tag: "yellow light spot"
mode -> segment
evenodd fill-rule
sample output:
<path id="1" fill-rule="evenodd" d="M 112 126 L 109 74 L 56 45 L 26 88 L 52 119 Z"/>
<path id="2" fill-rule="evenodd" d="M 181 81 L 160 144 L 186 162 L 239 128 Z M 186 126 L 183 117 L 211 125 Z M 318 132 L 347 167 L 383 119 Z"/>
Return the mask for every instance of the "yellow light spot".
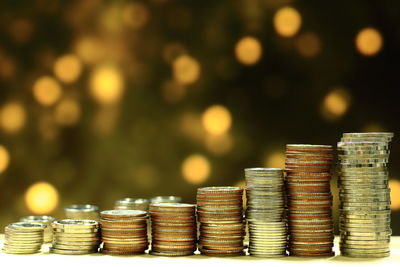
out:
<path id="1" fill-rule="evenodd" d="M 306 58 L 311 58 L 316 56 L 320 53 L 321 47 L 321 42 L 319 38 L 316 34 L 312 33 L 305 33 L 301 35 L 300 35 L 296 41 L 295 45 L 296 45 L 297 50 L 300 55 Z"/>
<path id="2" fill-rule="evenodd" d="M 115 66 L 107 65 L 103 65 L 98 67 L 97 67 L 91 75 L 90 80 L 90 91 L 94 99 L 100 103 L 100 104 L 109 105 L 117 103 L 121 98 L 123 94 L 124 88 L 123 80 L 120 72 Z"/>
<path id="3" fill-rule="evenodd" d="M 137 30 L 143 27 L 147 22 L 149 18 L 149 13 L 147 8 L 141 3 L 137 2 L 133 2 L 126 6 L 122 14 L 122 18 L 125 24 L 129 27 L 135 30 Z"/>
<path id="4" fill-rule="evenodd" d="M 174 78 L 177 82 L 182 84 L 184 85 L 188 85 L 192 84 L 198 80 L 201 72 L 200 65 L 197 60 L 190 56 L 186 55 L 181 55 L 173 61 L 173 72 Z"/>
<path id="5" fill-rule="evenodd" d="M 79 120 L 81 111 L 80 108 L 79 104 L 75 100 L 71 99 L 65 99 L 61 101 L 60 101 L 55 110 L 54 117 L 55 115 L 55 120 L 58 124 L 66 126 L 70 126 L 76 124 Z"/>
<path id="6" fill-rule="evenodd" d="M 206 111 L 203 113 L 202 118 L 202 123 L 204 128 L 208 133 L 216 135 L 221 135 L 225 133 L 230 129 L 232 122 L 231 114 L 230 113 L 228 109 L 223 106 L 219 105 L 215 105 L 208 107 Z"/>
<path id="7" fill-rule="evenodd" d="M 399 181 L 395 179 L 391 179 L 390 181 L 389 179 L 389 186 L 391 190 L 390 197 L 391 195 L 391 209 L 394 210 L 400 210 L 400 181 Z"/>
<path id="8" fill-rule="evenodd" d="M 381 124 L 374 122 L 370 122 L 372 123 L 369 123 L 363 127 L 362 132 L 382 132 L 386 131 L 385 126 L 384 128 Z"/>
<path id="9" fill-rule="evenodd" d="M 233 141 L 231 136 L 227 134 L 223 134 L 221 135 L 207 135 L 205 141 L 205 143 L 207 150 L 214 154 L 219 155 L 225 154 L 231 150 L 233 146 Z"/>
<path id="10" fill-rule="evenodd" d="M 97 38 L 89 36 L 85 36 L 78 40 L 75 46 L 75 50 L 77 54 L 82 61 L 87 64 L 93 64 L 98 62 L 104 57 L 105 53 L 105 48 L 103 42 Z"/>
<path id="11" fill-rule="evenodd" d="M 262 53 L 262 47 L 260 43 L 256 38 L 247 36 L 239 40 L 235 47 L 235 53 L 237 60 L 241 63 L 245 65 L 252 65 L 256 63 L 260 60 Z"/>
<path id="12" fill-rule="evenodd" d="M 25 194 L 25 202 L 29 210 L 35 214 L 46 214 L 50 213 L 57 207 L 58 203 L 58 193 L 55 187 L 50 184 L 46 182 L 39 182 L 34 184 L 29 187 Z"/>
<path id="13" fill-rule="evenodd" d="M 182 164 L 181 167 L 181 172 L 184 178 L 188 183 L 193 184 L 200 184 L 206 181 L 210 174 L 211 170 L 210 164 L 207 158 L 201 155 L 197 154 L 193 154 L 185 159 Z"/>
<path id="14" fill-rule="evenodd" d="M 65 83 L 72 83 L 76 81 L 79 77 L 81 74 L 82 70 L 82 66 L 80 61 L 79 58 L 74 55 L 70 54 L 62 56 L 56 60 L 54 66 L 53 65 L 53 70 L 55 74 L 58 79 Z"/>
<path id="15" fill-rule="evenodd" d="M 302 21 L 300 13 L 295 9 L 291 7 L 283 7 L 277 11 L 274 17 L 273 21 L 275 29 L 279 35 L 280 35 L 284 37 L 290 37 L 296 34 L 300 28 Z"/>
<path id="16" fill-rule="evenodd" d="M 347 111 L 349 107 L 350 103 L 350 97 L 349 93 L 345 90 L 340 88 L 333 90 L 325 96 L 324 100 L 323 101 L 321 109 L 321 113 L 324 118 L 332 121 L 337 119 L 344 115 Z"/>
<path id="17" fill-rule="evenodd" d="M 201 117 L 200 115 L 192 112 L 186 112 L 182 114 L 182 115 L 179 122 L 179 126 L 183 134 L 194 141 L 201 143 L 204 139 L 205 132 L 202 126 Z"/>
<path id="18" fill-rule="evenodd" d="M 357 35 L 355 41 L 356 47 L 358 51 L 362 54 L 366 56 L 372 56 L 378 53 L 381 49 L 383 44 L 383 40 L 382 36 L 379 31 L 373 28 L 363 28 Z"/>
<path id="19" fill-rule="evenodd" d="M 4 146 L 0 145 L 0 174 L 4 172 L 7 168 L 9 164 L 10 160 L 10 158 L 9 154 L 7 150 Z"/>
<path id="20" fill-rule="evenodd" d="M 285 153 L 280 151 L 275 151 L 267 155 L 267 156 L 265 160 L 265 167 L 268 168 L 284 168 L 285 166 Z"/>
<path id="21" fill-rule="evenodd" d="M 165 100 L 170 103 L 175 103 L 181 100 L 182 100 L 186 93 L 186 89 L 185 86 L 174 81 L 168 81 L 163 85 L 162 90 L 162 92 Z"/>
<path id="22" fill-rule="evenodd" d="M 53 78 L 49 76 L 44 76 L 35 81 L 35 82 L 33 86 L 33 94 L 35 98 L 38 102 L 44 106 L 51 106 L 55 104 L 61 97 L 62 93 L 62 90 L 58 82 Z"/>
<path id="23" fill-rule="evenodd" d="M 2 108 L 0 112 L 0 125 L 2 129 L 6 132 L 11 133 L 15 133 L 22 129 L 25 124 L 26 120 L 26 113 L 24 107 L 20 104 L 16 102 L 11 102 L 2 107 Z"/>

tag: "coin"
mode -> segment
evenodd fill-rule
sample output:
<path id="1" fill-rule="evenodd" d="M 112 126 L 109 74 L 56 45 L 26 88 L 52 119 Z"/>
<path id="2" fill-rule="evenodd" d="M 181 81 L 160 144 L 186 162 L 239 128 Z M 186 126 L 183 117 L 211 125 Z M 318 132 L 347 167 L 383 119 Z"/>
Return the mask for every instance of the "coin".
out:
<path id="1" fill-rule="evenodd" d="M 149 204 L 149 200 L 144 198 L 125 198 L 116 201 L 114 207 L 115 210 L 123 209 L 124 210 L 139 210 L 148 211 Z"/>
<path id="2" fill-rule="evenodd" d="M 71 219 L 80 219 L 95 220 L 99 221 L 99 209 L 98 207 L 94 205 L 85 204 L 83 205 L 73 205 L 67 206 L 64 208 L 65 216 L 66 218 Z"/>

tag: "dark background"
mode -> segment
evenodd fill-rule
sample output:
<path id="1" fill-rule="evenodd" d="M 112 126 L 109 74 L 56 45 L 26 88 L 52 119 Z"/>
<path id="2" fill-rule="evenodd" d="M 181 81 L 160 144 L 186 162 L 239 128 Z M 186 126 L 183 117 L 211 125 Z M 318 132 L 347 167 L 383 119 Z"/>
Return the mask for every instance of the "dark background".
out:
<path id="1" fill-rule="evenodd" d="M 400 221 L 400 158 L 398 93 L 399 89 L 400 5 L 398 1 L 291 1 L 287 0 L 217 1 L 152 0 L 144 1 L 53 1 L 47 0 L 21 1 L 0 1 L 0 227 L 27 215 L 44 213 L 62 217 L 64 205 L 83 203 L 97 204 L 103 209 L 112 208 L 114 201 L 124 197 L 150 197 L 158 195 L 179 195 L 187 202 L 195 202 L 196 187 L 215 185 L 244 185 L 243 168 L 259 166 L 283 167 L 285 143 L 337 144 L 343 132 L 376 131 L 391 131 L 396 134 L 391 146 L 390 171 L 392 194 L 393 222 Z M 400 233 L 399 224 L 393 223 L 395 235 Z M 337 193 L 335 176 L 332 191 Z"/>

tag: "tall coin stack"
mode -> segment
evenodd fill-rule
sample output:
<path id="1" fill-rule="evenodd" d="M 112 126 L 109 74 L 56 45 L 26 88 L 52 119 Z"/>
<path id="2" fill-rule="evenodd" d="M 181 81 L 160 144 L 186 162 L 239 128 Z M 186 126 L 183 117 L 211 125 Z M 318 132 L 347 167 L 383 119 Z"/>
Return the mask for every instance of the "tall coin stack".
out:
<path id="1" fill-rule="evenodd" d="M 158 204 L 150 204 L 150 212 L 152 232 L 151 254 L 165 256 L 180 256 L 193 255 L 197 248 L 197 233 L 196 210 L 196 206 L 192 204 L 176 203 L 162 203 Z"/>
<path id="2" fill-rule="evenodd" d="M 5 227 L 5 242 L 3 248 L 3 252 L 11 254 L 29 254 L 36 253 L 40 252 L 41 247 L 43 243 L 44 230 L 46 227 L 46 225 L 41 223 L 21 222 L 12 223 Z"/>
<path id="3" fill-rule="evenodd" d="M 333 198 L 331 193 L 330 186 L 331 175 L 330 172 L 333 156 L 333 150 L 331 145 L 316 145 L 290 144 L 286 146 L 286 160 L 285 164 L 286 178 L 287 203 L 289 230 L 289 243 L 288 248 L 289 254 L 293 256 L 314 257 L 333 256 L 333 242 L 334 236 L 331 205 Z"/>
<path id="4" fill-rule="evenodd" d="M 352 257 L 385 257 L 390 255 L 390 237 L 392 232 L 390 226 L 390 190 L 388 186 L 388 172 L 387 167 L 389 159 L 389 143 L 393 137 L 393 133 L 380 132 L 382 133 L 344 133 L 342 139 L 338 144 L 339 158 L 339 180 L 338 184 L 340 197 L 340 250 L 342 255 Z"/>
<path id="5" fill-rule="evenodd" d="M 44 230 L 44 238 L 43 242 L 46 243 L 52 242 L 53 236 L 51 224 L 55 219 L 54 217 L 43 215 L 39 215 L 35 216 L 34 215 L 30 216 L 27 216 L 20 219 L 21 222 L 25 222 L 42 223 L 46 225 L 46 227 Z"/>
<path id="6" fill-rule="evenodd" d="M 107 210 L 100 213 L 101 218 L 100 220 L 103 245 L 101 252 L 105 254 L 118 255 L 124 255 L 143 254 L 148 249 L 147 222 L 148 216 L 146 211 L 136 210 Z"/>
<path id="7" fill-rule="evenodd" d="M 200 223 L 199 249 L 202 254 L 213 256 L 233 256 L 244 255 L 244 246 L 245 226 L 243 218 L 243 188 L 237 187 L 221 186 L 223 187 L 211 187 L 199 188 L 197 191 L 197 209 L 198 219 Z"/>
<path id="8" fill-rule="evenodd" d="M 149 201 L 148 199 L 140 198 L 125 198 L 123 199 L 117 200 L 115 203 L 114 209 L 117 210 L 137 210 L 148 211 L 149 205 Z"/>
<path id="9" fill-rule="evenodd" d="M 75 219 L 80 220 L 78 219 L 94 220 L 98 221 L 99 219 L 99 209 L 97 206 L 88 204 L 85 204 L 81 205 L 71 205 L 64 208 L 66 218 L 69 219 Z"/>
<path id="10" fill-rule="evenodd" d="M 284 216 L 285 201 L 284 194 L 284 174 L 283 169 L 275 168 L 245 168 L 246 189 L 247 203 L 246 218 L 249 228 L 249 252 L 251 256 L 266 257 L 277 257 L 286 255 L 287 237 L 287 228 Z"/>
<path id="11" fill-rule="evenodd" d="M 72 255 L 79 255 L 93 253 L 97 252 L 99 247 L 100 241 L 100 230 L 99 223 L 94 220 L 81 220 L 65 219 L 63 220 L 57 220 L 52 223 L 53 231 L 53 238 L 52 247 L 50 248 L 50 252 L 59 254 Z"/>

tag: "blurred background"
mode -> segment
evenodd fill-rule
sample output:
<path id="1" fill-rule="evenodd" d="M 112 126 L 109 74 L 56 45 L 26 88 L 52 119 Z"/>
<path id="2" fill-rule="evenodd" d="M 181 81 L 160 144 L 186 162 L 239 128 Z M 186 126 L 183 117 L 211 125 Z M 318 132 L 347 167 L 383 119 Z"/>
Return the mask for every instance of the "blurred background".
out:
<path id="1" fill-rule="evenodd" d="M 244 185 L 244 167 L 284 167 L 285 143 L 337 144 L 343 132 L 376 131 L 392 131 L 396 134 L 391 147 L 390 174 L 391 178 L 393 221 L 400 222 L 400 158 L 398 93 L 399 89 L 398 72 L 400 37 L 399 19 L 400 5 L 398 1 L 344 1 L 234 0 L 226 1 L 134 0 L 111 1 L 99 0 L 36 0 L 30 1 L 2 0 L 0 8 L 0 228 L 29 214 L 47 214 L 63 218 L 63 207 L 70 204 L 96 204 L 102 209 L 112 209 L 115 200 L 126 197 L 150 197 L 160 195 L 179 195 L 186 202 L 194 202 L 197 187 L 216 185 Z M 393 223 L 394 234 L 400 234 L 400 224 Z M 335 177 L 332 182 L 332 190 L 337 195 Z"/>

